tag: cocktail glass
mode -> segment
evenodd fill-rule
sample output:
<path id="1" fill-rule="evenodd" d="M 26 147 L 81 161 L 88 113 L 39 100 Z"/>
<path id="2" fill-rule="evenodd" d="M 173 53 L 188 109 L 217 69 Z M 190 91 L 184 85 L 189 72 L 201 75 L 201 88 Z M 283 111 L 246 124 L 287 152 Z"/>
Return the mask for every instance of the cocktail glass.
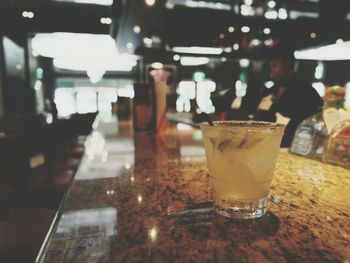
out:
<path id="1" fill-rule="evenodd" d="M 276 161 L 285 126 L 273 123 L 253 121 L 222 121 L 214 122 L 213 126 L 208 123 L 202 123 L 201 127 L 210 176 L 210 181 L 213 188 L 213 197 L 215 209 L 217 213 L 235 219 L 252 219 L 262 217 L 267 211 L 267 202 Z"/>

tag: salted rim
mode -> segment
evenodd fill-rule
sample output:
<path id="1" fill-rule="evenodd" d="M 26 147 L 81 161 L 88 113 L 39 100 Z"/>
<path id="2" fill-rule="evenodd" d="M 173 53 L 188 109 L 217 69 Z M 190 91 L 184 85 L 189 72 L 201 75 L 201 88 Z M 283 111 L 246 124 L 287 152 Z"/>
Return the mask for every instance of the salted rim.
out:
<path id="1" fill-rule="evenodd" d="M 263 128 L 281 128 L 286 126 L 281 124 L 271 122 L 261 121 L 215 121 L 213 122 L 214 126 L 210 125 L 208 122 L 204 122 L 199 125 L 206 127 L 225 128 L 229 127 L 236 128 L 258 128 L 256 129 Z"/>

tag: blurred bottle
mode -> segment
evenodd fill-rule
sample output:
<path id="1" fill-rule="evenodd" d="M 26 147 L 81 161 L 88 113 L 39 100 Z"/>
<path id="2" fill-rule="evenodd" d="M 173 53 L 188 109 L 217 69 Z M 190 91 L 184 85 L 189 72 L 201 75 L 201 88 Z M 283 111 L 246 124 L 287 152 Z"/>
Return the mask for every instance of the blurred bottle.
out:
<path id="1" fill-rule="evenodd" d="M 333 128 L 328 141 L 326 147 L 323 158 L 323 161 L 329 163 L 339 165 L 350 169 L 350 118 L 349 120 L 345 120 L 339 123 Z"/>
<path id="2" fill-rule="evenodd" d="M 155 132 L 156 128 L 156 102 L 154 86 L 148 83 L 134 83 L 134 87 L 135 95 L 133 103 L 133 123 L 134 131 L 144 131 Z"/>
<path id="3" fill-rule="evenodd" d="M 128 97 L 118 97 L 117 103 L 116 104 L 116 108 L 113 104 L 112 109 L 112 111 L 116 113 L 119 120 L 129 120 L 131 115 L 131 99 Z"/>
<path id="4" fill-rule="evenodd" d="M 159 134 L 164 133 L 167 128 L 168 125 L 167 120 L 167 98 L 168 88 L 166 82 L 170 75 L 170 72 L 166 70 L 162 69 L 155 69 L 150 72 L 150 74 L 154 80 L 156 101 L 155 99 L 156 107 L 156 132 Z"/>
<path id="5" fill-rule="evenodd" d="M 323 111 L 309 117 L 302 122 L 298 127 L 296 131 L 290 148 L 290 152 L 307 157 L 312 159 L 321 160 L 323 155 L 325 142 L 327 140 L 328 132 L 323 116 L 324 112 Z"/>

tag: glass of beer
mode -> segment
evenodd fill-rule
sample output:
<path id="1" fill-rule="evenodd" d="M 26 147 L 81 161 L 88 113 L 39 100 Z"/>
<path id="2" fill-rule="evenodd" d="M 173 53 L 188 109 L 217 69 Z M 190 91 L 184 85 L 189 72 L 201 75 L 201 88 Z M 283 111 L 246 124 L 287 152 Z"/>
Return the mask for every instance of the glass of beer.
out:
<path id="1" fill-rule="evenodd" d="M 252 219 L 262 217 L 267 211 L 267 205 L 268 197 L 276 161 L 285 126 L 273 123 L 253 121 L 219 121 L 212 124 L 202 123 L 201 127 L 210 177 L 210 181 L 213 188 L 213 199 L 216 212 L 224 216 L 235 219 Z"/>

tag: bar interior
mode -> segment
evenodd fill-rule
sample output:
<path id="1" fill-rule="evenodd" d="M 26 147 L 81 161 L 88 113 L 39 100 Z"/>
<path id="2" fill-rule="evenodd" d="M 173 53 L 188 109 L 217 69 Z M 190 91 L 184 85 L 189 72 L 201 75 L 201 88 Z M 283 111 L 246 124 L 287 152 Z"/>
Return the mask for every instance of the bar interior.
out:
<path id="1" fill-rule="evenodd" d="M 345 0 L 56 0 L 0 0 L 0 263 L 131 262 L 329 262 L 350 263 L 350 2 Z"/>

